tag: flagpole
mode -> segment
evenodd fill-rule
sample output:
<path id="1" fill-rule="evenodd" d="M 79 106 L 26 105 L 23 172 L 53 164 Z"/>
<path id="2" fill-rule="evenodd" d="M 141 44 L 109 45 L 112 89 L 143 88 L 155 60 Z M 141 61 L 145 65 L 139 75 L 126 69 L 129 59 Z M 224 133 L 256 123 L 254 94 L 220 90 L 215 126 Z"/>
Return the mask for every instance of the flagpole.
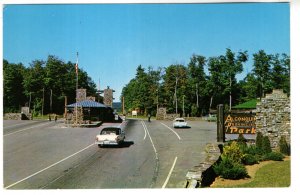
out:
<path id="1" fill-rule="evenodd" d="M 76 110 L 75 108 L 76 114 L 76 127 L 78 124 L 78 110 L 77 105 L 78 97 L 77 99 L 78 87 L 78 53 L 77 51 L 77 56 L 76 65 L 75 70 L 76 68 Z"/>

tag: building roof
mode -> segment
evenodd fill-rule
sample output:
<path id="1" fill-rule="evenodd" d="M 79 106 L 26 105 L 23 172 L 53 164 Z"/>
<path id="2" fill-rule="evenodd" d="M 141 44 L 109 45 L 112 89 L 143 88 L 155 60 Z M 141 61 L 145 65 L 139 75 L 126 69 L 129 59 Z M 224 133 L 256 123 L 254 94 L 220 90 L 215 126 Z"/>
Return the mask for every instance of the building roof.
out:
<path id="1" fill-rule="evenodd" d="M 70 104 L 65 107 L 69 108 L 73 108 L 76 107 L 76 103 L 77 105 L 77 107 L 93 107 L 100 108 L 104 108 L 108 107 L 106 106 L 105 105 L 98 102 L 97 102 L 90 100 L 84 100 L 79 102 L 71 104 Z"/>

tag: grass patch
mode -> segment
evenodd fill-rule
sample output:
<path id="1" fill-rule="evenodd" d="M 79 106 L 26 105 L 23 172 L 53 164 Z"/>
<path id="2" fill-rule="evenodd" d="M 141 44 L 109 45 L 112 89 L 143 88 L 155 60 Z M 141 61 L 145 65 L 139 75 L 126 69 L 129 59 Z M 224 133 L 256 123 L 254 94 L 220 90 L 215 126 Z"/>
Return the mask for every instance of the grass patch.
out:
<path id="1" fill-rule="evenodd" d="M 236 109 L 255 109 L 256 107 L 257 101 L 259 100 L 255 99 L 251 99 L 253 100 L 250 100 L 241 104 L 237 105 L 232 108 Z"/>
<path id="2" fill-rule="evenodd" d="M 261 168 L 256 172 L 255 176 L 251 182 L 240 185 L 230 187 L 289 187 L 291 181 L 290 160 L 286 160 L 288 161 L 279 161 L 266 165 Z"/>

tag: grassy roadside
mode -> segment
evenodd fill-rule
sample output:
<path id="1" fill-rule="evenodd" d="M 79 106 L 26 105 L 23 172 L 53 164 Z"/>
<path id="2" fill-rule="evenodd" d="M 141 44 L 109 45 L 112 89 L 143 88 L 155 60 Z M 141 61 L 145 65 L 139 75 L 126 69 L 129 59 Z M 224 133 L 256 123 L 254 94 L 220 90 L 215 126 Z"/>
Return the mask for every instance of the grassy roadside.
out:
<path id="1" fill-rule="evenodd" d="M 290 159 L 289 157 L 282 161 L 265 161 L 255 165 L 246 166 L 247 171 L 250 176 L 250 178 L 238 180 L 231 180 L 223 179 L 218 177 L 215 181 L 211 186 L 213 188 L 233 188 L 256 187 L 289 187 L 291 182 L 291 174 Z"/>

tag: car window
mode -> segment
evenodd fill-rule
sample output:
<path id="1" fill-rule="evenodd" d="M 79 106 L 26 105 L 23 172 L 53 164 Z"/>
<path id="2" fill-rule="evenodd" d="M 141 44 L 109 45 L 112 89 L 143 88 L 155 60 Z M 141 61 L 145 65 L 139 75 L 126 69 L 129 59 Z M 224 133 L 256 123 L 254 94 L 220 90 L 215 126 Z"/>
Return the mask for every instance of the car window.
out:
<path id="1" fill-rule="evenodd" d="M 116 128 L 106 128 L 102 130 L 100 134 L 103 135 L 115 134 L 118 135 L 120 134 L 120 129 Z"/>

